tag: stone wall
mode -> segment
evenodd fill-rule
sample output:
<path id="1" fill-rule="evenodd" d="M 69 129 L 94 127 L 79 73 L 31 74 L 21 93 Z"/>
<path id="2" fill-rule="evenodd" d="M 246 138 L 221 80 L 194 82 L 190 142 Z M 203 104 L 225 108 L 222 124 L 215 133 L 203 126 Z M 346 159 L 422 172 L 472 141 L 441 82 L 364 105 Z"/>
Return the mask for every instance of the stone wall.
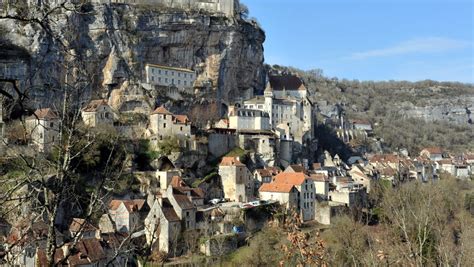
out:
<path id="1" fill-rule="evenodd" d="M 237 138 L 235 135 L 229 134 L 210 134 L 209 136 L 208 143 L 208 147 L 209 153 L 213 155 L 216 158 L 220 157 L 226 154 L 230 151 L 236 146 L 237 142 Z"/>

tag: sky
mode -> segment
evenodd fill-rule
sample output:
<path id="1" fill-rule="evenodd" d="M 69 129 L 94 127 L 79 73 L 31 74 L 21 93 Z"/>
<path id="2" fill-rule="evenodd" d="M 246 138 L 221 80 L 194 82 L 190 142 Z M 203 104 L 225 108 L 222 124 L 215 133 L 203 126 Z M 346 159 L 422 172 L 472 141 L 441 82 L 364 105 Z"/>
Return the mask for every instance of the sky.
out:
<path id="1" fill-rule="evenodd" d="M 265 31 L 266 39 L 264 46 L 266 63 L 297 67 L 304 70 L 321 68 L 326 76 L 351 79 L 368 80 L 407 80 L 412 81 L 428 79 L 443 81 L 456 81 L 474 83 L 474 0 L 241 0 L 250 10 L 249 17 L 255 17 Z"/>

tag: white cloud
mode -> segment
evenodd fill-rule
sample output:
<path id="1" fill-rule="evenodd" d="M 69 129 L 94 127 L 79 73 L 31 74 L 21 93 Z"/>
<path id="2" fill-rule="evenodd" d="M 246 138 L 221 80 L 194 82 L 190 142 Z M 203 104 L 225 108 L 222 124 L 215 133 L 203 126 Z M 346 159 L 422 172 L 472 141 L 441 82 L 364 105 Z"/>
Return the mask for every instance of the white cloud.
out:
<path id="1" fill-rule="evenodd" d="M 434 37 L 429 37 L 425 38 L 419 38 L 406 41 L 397 44 L 392 46 L 388 47 L 360 52 L 353 53 L 348 59 L 364 59 L 377 57 L 381 57 L 392 56 L 416 53 L 436 53 L 455 50 L 464 48 L 470 45 L 470 43 L 462 40 L 458 40 L 446 38 Z"/>

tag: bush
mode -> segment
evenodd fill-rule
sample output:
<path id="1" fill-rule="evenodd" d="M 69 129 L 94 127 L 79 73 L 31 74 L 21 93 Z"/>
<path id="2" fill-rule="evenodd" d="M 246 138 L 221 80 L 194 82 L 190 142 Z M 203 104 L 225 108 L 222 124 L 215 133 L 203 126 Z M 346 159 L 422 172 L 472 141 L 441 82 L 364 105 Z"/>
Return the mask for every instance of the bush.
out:
<path id="1" fill-rule="evenodd" d="M 180 152 L 180 147 L 178 139 L 175 137 L 166 137 L 158 143 L 158 150 L 161 155 L 169 155 L 173 152 Z"/>
<path id="2" fill-rule="evenodd" d="M 144 139 L 140 139 L 138 144 L 138 148 L 136 149 L 134 161 L 137 165 L 137 169 L 141 171 L 145 171 L 150 170 L 152 169 L 151 164 L 151 162 L 157 158 L 158 158 L 158 153 L 154 151 L 151 149 L 149 140 Z"/>

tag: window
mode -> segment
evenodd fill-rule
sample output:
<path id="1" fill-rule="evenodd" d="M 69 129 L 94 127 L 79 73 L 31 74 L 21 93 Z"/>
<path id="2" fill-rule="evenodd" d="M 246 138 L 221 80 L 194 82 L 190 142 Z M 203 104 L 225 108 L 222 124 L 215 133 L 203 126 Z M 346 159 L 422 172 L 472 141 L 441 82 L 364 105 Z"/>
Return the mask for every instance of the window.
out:
<path id="1" fill-rule="evenodd" d="M 174 83 L 174 77 L 171 82 L 173 85 Z"/>
<path id="2" fill-rule="evenodd" d="M 51 128 L 54 127 L 54 122 L 50 122 L 50 126 Z"/>
<path id="3" fill-rule="evenodd" d="M 153 77 L 152 75 L 151 80 L 154 81 L 154 76 Z"/>
<path id="4" fill-rule="evenodd" d="M 165 78 L 165 83 L 168 83 L 168 78 Z"/>
<path id="5" fill-rule="evenodd" d="M 161 77 L 158 77 L 158 81 L 161 82 Z"/>
<path id="6" fill-rule="evenodd" d="M 185 72 L 184 74 L 184 78 L 187 78 L 187 74 Z"/>
<path id="7" fill-rule="evenodd" d="M 165 75 L 168 75 L 168 71 L 165 71 Z"/>
<path id="8" fill-rule="evenodd" d="M 163 123 L 163 128 L 166 128 L 166 123 Z"/>
<path id="9" fill-rule="evenodd" d="M 171 72 L 171 75 L 174 76 L 174 72 Z"/>
<path id="10" fill-rule="evenodd" d="M 40 133 L 40 139 L 44 138 L 43 137 L 43 133 Z"/>
<path id="11" fill-rule="evenodd" d="M 181 125 L 180 130 L 181 131 L 183 131 L 183 127 Z"/>
<path id="12" fill-rule="evenodd" d="M 189 211 L 186 211 L 186 217 L 189 217 Z"/>
<path id="13" fill-rule="evenodd" d="M 158 74 L 161 74 L 161 70 L 158 70 Z"/>
<path id="14" fill-rule="evenodd" d="M 181 73 L 178 73 L 178 77 L 181 77 Z"/>
<path id="15" fill-rule="evenodd" d="M 178 80 L 177 83 L 179 86 L 181 84 L 181 80 Z"/>
<path id="16" fill-rule="evenodd" d="M 187 86 L 187 81 L 184 81 L 184 85 Z"/>
<path id="17" fill-rule="evenodd" d="M 155 69 L 152 68 L 152 73 L 155 73 Z"/>
<path id="18" fill-rule="evenodd" d="M 163 119 L 166 119 L 166 114 L 164 114 L 163 117 Z"/>

